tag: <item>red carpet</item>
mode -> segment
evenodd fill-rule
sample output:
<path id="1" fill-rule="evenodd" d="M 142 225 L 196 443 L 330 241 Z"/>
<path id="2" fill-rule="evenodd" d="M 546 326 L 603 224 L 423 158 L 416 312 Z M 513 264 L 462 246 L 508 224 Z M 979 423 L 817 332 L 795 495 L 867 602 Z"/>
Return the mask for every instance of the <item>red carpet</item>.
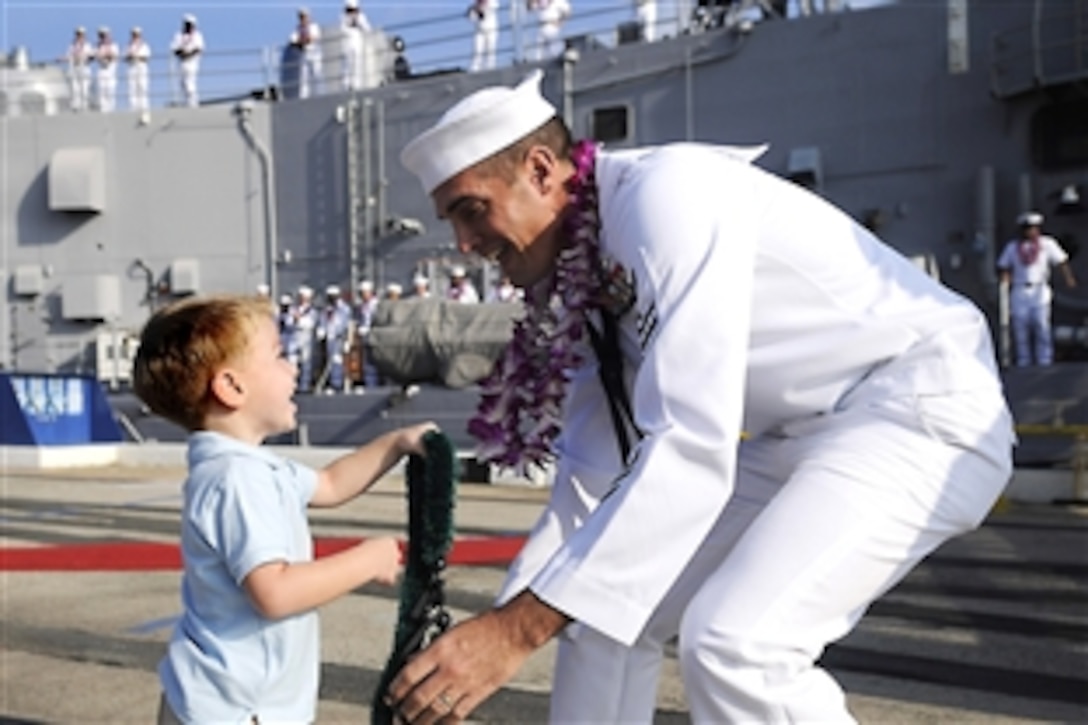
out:
<path id="1" fill-rule="evenodd" d="M 179 545 L 173 544 L 138 542 L 70 544 L 42 547 L 0 547 L 0 571 L 156 571 L 181 569 Z M 526 539 L 521 536 L 456 540 L 449 557 L 449 566 L 505 565 L 509 563 L 520 550 Z M 338 538 L 315 540 L 315 552 L 318 557 L 329 555 L 358 543 L 359 539 Z"/>

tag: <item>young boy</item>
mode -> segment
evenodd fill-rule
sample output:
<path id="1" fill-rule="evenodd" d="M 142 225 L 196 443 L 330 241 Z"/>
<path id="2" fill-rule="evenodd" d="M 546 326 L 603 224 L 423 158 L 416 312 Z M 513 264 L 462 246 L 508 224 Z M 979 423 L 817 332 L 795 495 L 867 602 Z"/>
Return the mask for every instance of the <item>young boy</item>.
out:
<path id="1" fill-rule="evenodd" d="M 389 432 L 317 472 L 259 448 L 266 437 L 295 428 L 297 369 L 284 355 L 276 325 L 264 298 L 223 296 L 186 299 L 156 313 L 144 328 L 134 368 L 134 390 L 153 411 L 191 430 L 182 514 L 183 612 L 159 669 L 164 692 L 159 723 L 264 722 L 311 722 L 315 719 L 319 666 L 319 635 L 316 608 L 368 582 L 394 583 L 401 558 L 394 538 L 372 538 L 342 552 L 315 561 L 305 508 L 337 506 L 364 492 L 406 453 L 423 453 L 421 436 L 436 426 L 426 423 Z"/>

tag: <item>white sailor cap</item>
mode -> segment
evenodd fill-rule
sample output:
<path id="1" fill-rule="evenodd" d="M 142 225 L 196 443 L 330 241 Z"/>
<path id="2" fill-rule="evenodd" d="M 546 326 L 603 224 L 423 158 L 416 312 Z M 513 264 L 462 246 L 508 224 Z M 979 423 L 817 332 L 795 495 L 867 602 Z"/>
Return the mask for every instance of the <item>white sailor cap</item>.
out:
<path id="1" fill-rule="evenodd" d="M 293 302 L 293 298 L 288 294 L 284 294 L 280 296 L 279 303 L 282 305 L 289 305 Z"/>
<path id="2" fill-rule="evenodd" d="M 266 295 L 270 293 L 270 286 L 265 283 L 259 283 L 255 289 L 258 294 Z"/>
<path id="3" fill-rule="evenodd" d="M 313 294 L 313 289 L 307 285 L 303 285 L 298 288 L 297 293 L 300 297 L 311 297 Z"/>
<path id="4" fill-rule="evenodd" d="M 310 11 L 307 6 L 299 6 L 296 13 L 300 16 L 310 16 Z"/>
<path id="5" fill-rule="evenodd" d="M 543 72 L 536 69 L 515 88 L 491 87 L 479 90 L 460 101 L 444 113 L 435 125 L 410 141 L 400 154 L 403 165 L 420 179 L 426 193 L 430 194 L 439 185 L 466 169 L 504 149 L 543 125 L 556 115 L 556 109 L 539 93 Z"/>
<path id="6" fill-rule="evenodd" d="M 387 294 L 394 295 L 398 295 L 402 294 L 403 290 L 402 286 L 398 283 L 389 283 L 386 288 Z"/>
<path id="7" fill-rule="evenodd" d="M 133 26 L 131 29 L 131 33 L 134 35 L 138 35 L 142 34 L 142 28 L 139 26 Z"/>
<path id="8" fill-rule="evenodd" d="M 103 35 L 108 35 L 110 32 L 109 26 L 99 26 L 97 30 L 98 34 Z"/>
<path id="9" fill-rule="evenodd" d="M 1036 226 L 1041 226 L 1044 221 L 1043 215 L 1037 212 L 1030 211 L 1020 214 L 1017 220 L 1018 225 L 1027 227 Z"/>
<path id="10" fill-rule="evenodd" d="M 460 265 L 456 265 L 450 268 L 450 276 L 455 278 L 464 277 L 466 274 L 466 270 L 464 266 Z"/>
<path id="11" fill-rule="evenodd" d="M 336 296 L 341 294 L 341 288 L 337 285 L 333 284 L 327 286 L 325 291 L 327 295 L 332 296 Z"/>
<path id="12" fill-rule="evenodd" d="M 358 10 L 359 6 L 358 0 L 345 0 L 344 6 L 346 10 Z"/>
<path id="13" fill-rule="evenodd" d="M 85 34 L 86 30 L 84 26 L 77 26 L 75 29 L 75 33 L 78 34 Z"/>
<path id="14" fill-rule="evenodd" d="M 413 286 L 420 286 L 429 284 L 429 279 L 425 276 L 421 275 L 416 275 L 413 279 Z"/>
<path id="15" fill-rule="evenodd" d="M 190 23 L 196 26 L 197 22 L 197 19 L 195 15 L 191 14 L 184 14 L 182 20 L 186 23 Z"/>
<path id="16" fill-rule="evenodd" d="M 373 291 L 374 286 L 372 281 L 368 280 L 364 280 L 359 283 L 358 288 L 361 291 L 368 292 Z"/>

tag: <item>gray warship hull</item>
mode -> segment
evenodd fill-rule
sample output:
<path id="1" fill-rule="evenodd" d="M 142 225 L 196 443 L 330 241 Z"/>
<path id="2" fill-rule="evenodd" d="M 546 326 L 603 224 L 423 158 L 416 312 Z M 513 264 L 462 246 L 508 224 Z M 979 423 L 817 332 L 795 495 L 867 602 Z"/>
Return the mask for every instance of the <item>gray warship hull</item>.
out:
<path id="1" fill-rule="evenodd" d="M 1020 211 L 1032 207 L 1047 215 L 1047 232 L 1063 241 L 1078 279 L 1088 280 L 1088 210 L 1088 2 L 1079 0 L 996 3 L 983 0 L 946 0 L 753 23 L 741 21 L 672 35 L 651 43 L 602 43 L 590 36 L 571 38 L 561 58 L 479 72 L 400 73 L 364 90 L 275 102 L 266 89 L 196 108 L 156 108 L 150 113 L 0 115 L 4 141 L 3 244 L 6 314 L 0 316 L 0 365 L 9 370 L 94 375 L 109 387 L 133 437 L 166 439 L 181 432 L 141 414 L 126 390 L 137 331 L 154 309 L 186 294 L 249 291 L 263 282 L 275 296 L 303 285 L 354 288 L 360 279 L 405 283 L 420 270 L 435 277 L 450 264 L 467 262 L 479 285 L 488 285 L 492 271 L 460 256 L 417 183 L 399 164 L 398 151 L 456 99 L 482 86 L 515 83 L 537 64 L 545 70 L 544 90 L 579 136 L 598 138 L 613 149 L 681 140 L 771 145 L 758 164 L 828 198 L 986 311 L 1007 365 L 1008 333 L 994 262 Z M 355 444 L 405 416 L 436 416 L 457 432 L 475 403 L 473 389 L 446 390 L 422 381 L 418 394 L 408 397 L 401 387 L 302 401 L 299 442 Z M 1053 315 L 1060 364 L 1049 370 L 1006 370 L 1009 395 L 1021 420 L 1040 423 L 1088 422 L 1088 294 L 1058 289 Z"/>

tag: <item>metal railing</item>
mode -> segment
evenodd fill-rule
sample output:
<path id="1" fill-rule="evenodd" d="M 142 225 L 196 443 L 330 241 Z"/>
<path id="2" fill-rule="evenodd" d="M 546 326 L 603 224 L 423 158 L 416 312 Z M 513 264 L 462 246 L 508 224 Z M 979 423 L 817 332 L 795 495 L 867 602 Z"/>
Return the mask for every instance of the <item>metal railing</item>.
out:
<path id="1" fill-rule="evenodd" d="M 462 12 L 386 26 L 367 35 L 366 42 L 376 44 L 377 66 L 382 69 L 380 83 L 407 77 L 468 70 L 472 61 L 475 24 Z M 270 44 L 261 48 L 235 49 L 207 48 L 200 58 L 198 89 L 201 104 L 247 97 L 282 98 L 284 79 L 298 74 L 298 67 L 289 67 L 293 53 L 283 44 Z M 41 113 L 46 104 L 63 111 L 69 107 L 70 73 L 66 62 L 60 59 L 23 68 L 6 67 L 0 76 L 0 115 L 21 102 L 23 114 Z M 562 26 L 562 39 L 581 48 L 614 46 L 632 40 L 630 33 L 635 17 L 633 1 L 588 5 L 576 4 L 573 14 Z M 500 21 L 496 51 L 497 68 L 538 59 L 539 47 L 537 17 L 518 2 L 516 13 L 504 12 Z M 182 102 L 179 67 L 167 49 L 154 48 L 148 66 L 150 107 L 179 106 Z M 660 2 L 654 35 L 659 39 L 690 31 L 695 1 Z M 337 92 L 343 89 L 339 69 L 344 56 L 335 38 L 340 29 L 332 24 L 322 30 L 333 40 L 322 43 L 323 67 L 319 92 Z M 116 109 L 128 110 L 127 68 L 123 62 L 117 65 Z M 92 64 L 90 98 L 95 107 L 95 68 Z"/>

